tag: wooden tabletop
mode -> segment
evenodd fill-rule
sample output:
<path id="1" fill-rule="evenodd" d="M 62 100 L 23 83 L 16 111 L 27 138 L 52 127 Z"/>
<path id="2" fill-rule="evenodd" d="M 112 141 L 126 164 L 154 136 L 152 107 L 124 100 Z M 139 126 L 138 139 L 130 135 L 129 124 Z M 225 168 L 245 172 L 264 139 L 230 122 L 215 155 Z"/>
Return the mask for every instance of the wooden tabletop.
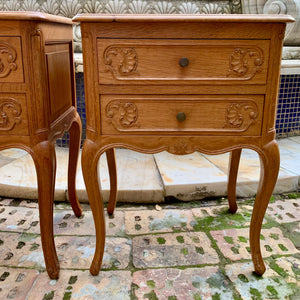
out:
<path id="1" fill-rule="evenodd" d="M 25 12 L 15 11 L 0 11 L 0 20 L 15 20 L 32 21 L 53 22 L 57 23 L 72 24 L 72 20 L 68 18 L 60 16 L 52 15 L 40 12 L 24 11 Z"/>
<path id="2" fill-rule="evenodd" d="M 78 14 L 71 20 L 74 22 L 274 22 L 278 23 L 295 22 L 294 18 L 288 15 L 266 14 L 254 14 L 250 15 L 244 14 L 230 14 L 222 15 L 218 14 L 214 15 L 209 15 L 205 14 L 199 15 L 169 14 L 156 15 L 154 14 Z"/>

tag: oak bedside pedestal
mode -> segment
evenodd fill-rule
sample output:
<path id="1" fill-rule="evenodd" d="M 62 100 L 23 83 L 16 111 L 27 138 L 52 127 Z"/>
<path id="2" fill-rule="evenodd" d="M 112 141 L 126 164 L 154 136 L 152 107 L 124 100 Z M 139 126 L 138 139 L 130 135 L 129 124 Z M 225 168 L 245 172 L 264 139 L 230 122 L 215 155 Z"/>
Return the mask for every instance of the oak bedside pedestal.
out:
<path id="1" fill-rule="evenodd" d="M 263 218 L 276 181 L 279 169 L 279 152 L 275 137 L 275 115 L 282 46 L 286 23 L 294 20 L 290 16 L 268 15 L 103 15 L 78 15 L 72 21 L 81 22 L 85 79 L 87 125 L 87 139 L 83 147 L 82 158 L 83 174 L 94 218 L 96 230 L 96 251 L 90 270 L 93 275 L 98 274 L 103 256 L 105 240 L 105 227 L 103 205 L 99 190 L 97 175 L 97 163 L 101 154 L 106 152 L 108 160 L 111 188 L 108 213 L 113 213 L 116 200 L 117 188 L 116 166 L 114 148 L 122 147 L 145 153 L 155 153 L 163 151 L 181 155 L 198 151 L 208 154 L 231 153 L 228 181 L 229 210 L 233 213 L 237 210 L 235 189 L 241 148 L 249 148 L 258 152 L 261 160 L 261 176 L 250 225 L 250 243 L 255 272 L 260 275 L 264 273 L 265 268 L 260 249 L 260 234 Z"/>
<path id="2" fill-rule="evenodd" d="M 81 208 L 76 196 L 75 187 L 75 178 L 81 135 L 81 121 L 76 111 L 72 37 L 72 21 L 70 19 L 32 12 L 0 12 L 0 18 L 0 150 L 15 147 L 24 149 L 32 156 L 36 169 L 38 181 L 38 197 L 42 246 L 47 270 L 50 278 L 55 279 L 59 277 L 59 264 L 55 248 L 53 233 L 53 207 L 56 167 L 56 160 L 54 142 L 58 138 L 68 129 L 70 134 L 70 143 L 68 177 L 68 189 L 70 201 L 76 217 L 81 215 Z"/>

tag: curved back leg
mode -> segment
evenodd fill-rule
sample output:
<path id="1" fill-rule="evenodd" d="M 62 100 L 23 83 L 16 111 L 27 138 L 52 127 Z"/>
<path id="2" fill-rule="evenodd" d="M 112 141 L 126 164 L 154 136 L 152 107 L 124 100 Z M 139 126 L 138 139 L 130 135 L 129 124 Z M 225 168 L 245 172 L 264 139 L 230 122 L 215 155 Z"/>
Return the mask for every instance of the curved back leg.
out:
<path id="1" fill-rule="evenodd" d="M 243 149 L 237 149 L 230 152 L 229 166 L 228 171 L 228 182 L 227 187 L 228 195 L 229 211 L 234 214 L 237 210 L 236 197 L 236 186 L 238 171 L 241 153 Z"/>
<path id="2" fill-rule="evenodd" d="M 113 148 L 106 151 L 107 162 L 108 166 L 110 181 L 110 195 L 108 204 L 107 209 L 108 214 L 112 215 L 114 211 L 116 205 L 117 197 L 117 173 L 116 162 L 115 149 Z"/>
<path id="3" fill-rule="evenodd" d="M 76 175 L 80 146 L 82 129 L 81 122 L 80 118 L 77 112 L 69 130 L 69 152 L 68 175 L 68 192 L 69 198 L 74 214 L 78 217 L 82 216 L 82 210 L 76 194 Z"/>

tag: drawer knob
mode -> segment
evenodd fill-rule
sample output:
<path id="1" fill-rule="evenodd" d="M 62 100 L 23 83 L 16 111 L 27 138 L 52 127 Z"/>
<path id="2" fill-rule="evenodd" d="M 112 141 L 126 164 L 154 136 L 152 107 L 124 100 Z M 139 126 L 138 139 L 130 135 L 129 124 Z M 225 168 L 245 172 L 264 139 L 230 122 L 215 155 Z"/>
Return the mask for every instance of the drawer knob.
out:
<path id="1" fill-rule="evenodd" d="M 182 68 L 183 67 L 187 67 L 189 64 L 189 59 L 185 57 L 181 58 L 180 57 L 179 64 Z"/>
<path id="2" fill-rule="evenodd" d="M 182 122 L 186 120 L 186 116 L 185 113 L 181 112 L 179 112 L 176 117 L 179 122 Z"/>

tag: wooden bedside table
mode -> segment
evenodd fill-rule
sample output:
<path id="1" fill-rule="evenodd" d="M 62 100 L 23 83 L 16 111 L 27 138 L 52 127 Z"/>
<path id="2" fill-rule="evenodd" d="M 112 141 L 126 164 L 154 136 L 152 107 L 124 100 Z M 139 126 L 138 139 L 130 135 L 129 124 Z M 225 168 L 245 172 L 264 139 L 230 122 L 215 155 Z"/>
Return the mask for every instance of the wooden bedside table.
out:
<path id="1" fill-rule="evenodd" d="M 103 256 L 105 240 L 105 226 L 102 200 L 100 196 L 97 175 L 97 163 L 102 153 L 107 152 L 111 184 L 111 193 L 107 213 L 113 213 L 116 197 L 117 186 L 115 157 L 113 148 L 122 147 L 145 153 L 155 153 L 166 150 L 171 153 L 181 155 L 198 151 L 208 154 L 231 152 L 228 186 L 228 195 L 230 211 L 234 213 L 237 209 L 235 191 L 239 161 L 242 148 L 249 148 L 257 151 L 261 159 L 261 178 L 254 206 L 250 228 L 250 243 L 255 272 L 263 275 L 265 268 L 260 249 L 260 234 L 263 218 L 276 181 L 279 169 L 279 152 L 275 137 L 275 115 L 282 45 L 286 23 L 294 20 L 290 16 L 267 15 L 110 15 L 79 15 L 72 20 L 81 23 L 85 80 L 87 124 L 87 135 L 82 154 L 82 165 L 84 178 L 95 222 L 96 232 L 96 251 L 90 270 L 93 275 L 98 274 Z"/>
<path id="2" fill-rule="evenodd" d="M 76 217 L 81 215 L 81 208 L 76 196 L 75 185 L 76 170 L 81 137 L 81 121 L 76 111 L 72 37 L 73 39 L 72 24 L 70 19 L 33 12 L 0 12 L 0 146 L 1 150 L 13 147 L 21 148 L 31 154 L 35 164 L 38 181 L 38 196 L 40 219 L 41 238 L 47 272 L 52 279 L 58 278 L 59 272 L 59 264 L 55 248 L 53 233 L 53 206 L 56 170 L 56 160 L 54 142 L 58 138 L 68 129 L 70 134 L 70 142 L 68 176 L 68 191 L 71 204 Z"/>

